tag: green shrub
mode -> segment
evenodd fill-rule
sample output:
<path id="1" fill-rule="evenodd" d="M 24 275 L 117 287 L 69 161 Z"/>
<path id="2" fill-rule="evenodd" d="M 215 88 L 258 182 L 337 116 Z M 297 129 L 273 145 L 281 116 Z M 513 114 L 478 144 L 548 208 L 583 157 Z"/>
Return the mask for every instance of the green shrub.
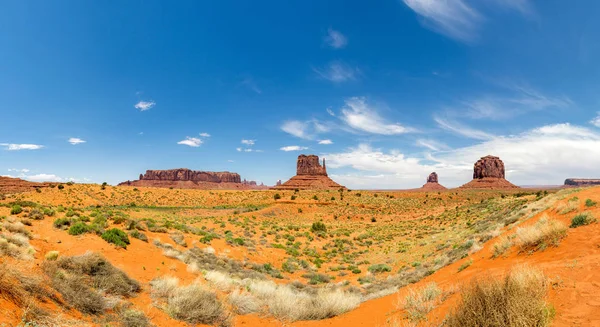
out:
<path id="1" fill-rule="evenodd" d="M 10 214 L 15 215 L 20 214 L 23 210 L 21 206 L 19 205 L 13 205 L 11 209 Z"/>
<path id="2" fill-rule="evenodd" d="M 128 234 L 132 237 L 141 240 L 145 242 L 148 242 L 148 237 L 143 233 L 137 230 L 133 230 Z"/>
<path id="3" fill-rule="evenodd" d="M 277 192 L 274 196 L 274 200 L 278 200 L 281 199 L 281 195 L 278 193 Z"/>
<path id="4" fill-rule="evenodd" d="M 591 207 L 596 205 L 598 203 L 590 199 L 586 199 L 585 204 L 586 207 Z"/>
<path id="5" fill-rule="evenodd" d="M 80 235 L 86 233 L 90 230 L 88 226 L 85 223 L 81 222 L 77 222 L 69 228 L 68 233 L 71 235 Z"/>
<path id="6" fill-rule="evenodd" d="M 110 243 L 114 244 L 119 247 L 126 248 L 129 243 L 130 245 L 130 240 L 125 232 L 117 228 L 113 228 L 109 230 L 104 232 L 100 237 L 109 243 Z"/>
<path id="7" fill-rule="evenodd" d="M 70 226 L 71 224 L 71 220 L 67 218 L 57 218 L 53 223 L 54 227 L 58 228 L 62 228 L 66 226 Z"/>
<path id="8" fill-rule="evenodd" d="M 59 191 L 60 190 L 64 189 L 64 185 L 60 184 L 58 186 Z"/>
<path id="9" fill-rule="evenodd" d="M 42 220 L 44 219 L 44 215 L 42 211 L 39 209 L 35 208 L 31 210 L 28 215 L 29 218 L 35 220 Z"/>
<path id="10" fill-rule="evenodd" d="M 319 221 L 320 222 L 314 222 L 311 227 L 311 232 L 315 233 L 322 232 L 326 233 L 327 232 L 327 228 L 325 224 L 324 223 Z"/>
<path id="11" fill-rule="evenodd" d="M 590 213 L 589 212 L 585 212 L 579 214 L 572 218 L 572 222 L 571 223 L 570 228 L 578 228 L 576 227 L 587 225 L 596 221 L 595 217 Z"/>
<path id="12" fill-rule="evenodd" d="M 377 273 L 390 272 L 391 270 L 391 269 L 388 265 L 382 264 L 373 264 L 375 265 L 371 265 L 368 269 L 369 272 L 373 273 Z"/>

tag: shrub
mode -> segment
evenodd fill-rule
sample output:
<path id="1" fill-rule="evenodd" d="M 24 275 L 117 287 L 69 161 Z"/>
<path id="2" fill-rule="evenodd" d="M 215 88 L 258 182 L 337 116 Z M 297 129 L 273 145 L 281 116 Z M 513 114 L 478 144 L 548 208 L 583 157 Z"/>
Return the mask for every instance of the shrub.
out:
<path id="1" fill-rule="evenodd" d="M 567 227 L 561 222 L 557 220 L 547 218 L 547 216 L 543 216 L 535 225 L 523 228 L 518 228 L 516 232 L 517 240 L 520 247 L 521 251 L 528 250 L 541 250 L 551 245 L 556 246 L 560 243 L 560 240 L 566 236 Z"/>
<path id="2" fill-rule="evenodd" d="M 64 189 L 64 185 L 60 184 L 58 186 L 59 191 L 60 190 Z"/>
<path id="3" fill-rule="evenodd" d="M 141 240 L 145 242 L 148 242 L 148 237 L 143 233 L 137 230 L 133 230 L 128 234 L 132 237 Z"/>
<path id="4" fill-rule="evenodd" d="M 45 258 L 45 259 L 49 261 L 53 261 L 57 260 L 59 255 L 59 251 L 50 251 L 46 253 Z"/>
<path id="5" fill-rule="evenodd" d="M 391 269 L 388 265 L 382 264 L 373 264 L 375 265 L 371 265 L 368 269 L 369 272 L 373 273 L 377 273 L 390 272 L 391 270 Z"/>
<path id="6" fill-rule="evenodd" d="M 413 322 L 417 322 L 426 318 L 427 313 L 428 313 L 435 308 L 439 301 L 438 299 L 442 292 L 440 290 L 435 282 L 431 282 L 421 289 L 419 290 L 409 289 L 408 295 L 405 297 L 404 304 L 404 308 L 407 312 L 409 320 Z"/>
<path id="7" fill-rule="evenodd" d="M 591 207 L 596 205 L 598 203 L 590 199 L 586 199 L 585 204 L 586 207 Z"/>
<path id="8" fill-rule="evenodd" d="M 462 298 L 458 305 L 446 320 L 446 325 L 450 327 L 503 326 L 509 327 L 532 326 L 541 327 L 548 326 L 553 316 L 553 310 L 545 301 L 547 290 L 547 280 L 541 272 L 528 268 L 521 267 L 512 271 L 503 279 L 485 279 L 475 280 L 463 291 Z"/>
<path id="9" fill-rule="evenodd" d="M 493 246 L 493 257 L 497 257 L 504 254 L 512 245 L 512 242 L 506 237 L 503 236 L 499 238 L 499 239 Z"/>
<path id="10" fill-rule="evenodd" d="M 71 220 L 67 218 L 57 218 L 53 223 L 54 227 L 58 228 L 62 228 L 66 226 L 70 226 L 71 222 Z"/>
<path id="11" fill-rule="evenodd" d="M 242 315 L 253 313 L 259 311 L 261 306 L 259 301 L 251 293 L 244 291 L 235 290 L 227 296 L 227 300 L 231 305 L 235 313 Z"/>
<path id="12" fill-rule="evenodd" d="M 142 311 L 131 309 L 120 311 L 119 316 L 119 321 L 122 327 L 144 327 L 151 326 L 150 321 Z"/>
<path id="13" fill-rule="evenodd" d="M 104 232 L 100 237 L 109 243 L 112 243 L 119 247 L 126 248 L 128 244 L 130 244 L 129 238 L 128 237 L 126 233 L 119 229 L 115 228 L 114 228 Z"/>
<path id="14" fill-rule="evenodd" d="M 173 233 L 169 235 L 172 240 L 177 244 L 184 247 L 187 247 L 187 243 L 186 243 L 184 235 L 180 233 Z"/>
<path id="15" fill-rule="evenodd" d="M 291 200 L 295 200 L 296 198 L 295 194 L 294 196 L 293 194 L 290 198 Z"/>
<path id="16" fill-rule="evenodd" d="M 21 206 L 19 205 L 13 205 L 10 212 L 11 215 L 15 215 L 20 214 L 23 210 Z"/>
<path id="17" fill-rule="evenodd" d="M 314 222 L 311 227 L 311 232 L 316 233 L 321 232 L 325 233 L 327 232 L 327 228 L 325 224 L 324 223 L 319 221 L 320 222 Z"/>
<path id="18" fill-rule="evenodd" d="M 81 222 L 77 222 L 69 228 L 68 233 L 71 235 L 80 235 L 86 233 L 90 230 L 88 226 L 85 223 Z"/>
<path id="19" fill-rule="evenodd" d="M 579 214 L 572 218 L 570 228 L 578 228 L 576 227 L 587 225 L 592 223 L 596 221 L 596 218 L 589 212 L 585 212 Z"/>
<path id="20" fill-rule="evenodd" d="M 278 200 L 281 199 L 281 195 L 278 193 L 277 193 L 273 196 L 274 200 Z"/>
<path id="21" fill-rule="evenodd" d="M 44 213 L 39 209 L 35 208 L 31 210 L 28 215 L 29 218 L 35 220 L 43 220 L 44 218 Z"/>

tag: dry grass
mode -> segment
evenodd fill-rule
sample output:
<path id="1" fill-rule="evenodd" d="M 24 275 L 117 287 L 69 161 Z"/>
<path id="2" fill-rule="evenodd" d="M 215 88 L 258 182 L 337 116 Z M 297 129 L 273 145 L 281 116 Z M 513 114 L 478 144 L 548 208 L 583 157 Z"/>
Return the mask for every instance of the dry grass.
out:
<path id="1" fill-rule="evenodd" d="M 541 272 L 531 268 L 521 267 L 512 271 L 503 279 L 490 279 L 490 278 L 475 280 L 463 291 L 461 300 L 456 309 L 449 316 L 446 321 L 446 325 L 450 327 L 468 327 L 482 326 L 497 327 L 548 326 L 553 315 L 553 310 L 548 305 L 545 300 L 547 293 L 547 280 Z"/>
<path id="2" fill-rule="evenodd" d="M 578 210 L 579 204 L 577 200 L 574 201 L 570 200 L 568 201 L 559 203 L 556 207 L 556 212 L 557 212 L 562 215 Z"/>
<path id="3" fill-rule="evenodd" d="M 204 324 L 226 326 L 230 325 L 230 316 L 225 310 L 223 305 L 215 293 L 204 288 L 196 282 L 186 286 L 178 286 L 178 280 L 175 278 L 167 278 L 154 279 L 151 283 L 152 288 L 151 293 L 152 298 L 156 300 L 158 305 L 164 304 L 164 309 L 169 315 L 175 319 L 181 320 L 191 324 Z"/>
<path id="4" fill-rule="evenodd" d="M 560 242 L 560 240 L 566 236 L 567 230 L 567 226 L 558 220 L 550 219 L 545 214 L 537 223 L 531 226 L 517 229 L 516 234 L 517 242 L 522 252 L 523 251 L 529 251 L 542 250 L 549 246 L 557 246 Z"/>
<path id="5" fill-rule="evenodd" d="M 502 255 L 512 246 L 512 242 L 511 241 L 508 237 L 504 236 L 503 236 L 498 239 L 498 240 L 493 246 L 493 256 L 494 258 L 498 257 Z"/>
<path id="6" fill-rule="evenodd" d="M 417 290 L 413 289 L 409 289 L 408 294 L 405 298 L 403 307 L 406 311 L 409 320 L 414 323 L 426 319 L 427 314 L 437 306 L 440 302 L 439 298 L 442 293 L 435 282 L 431 282 L 421 289 Z"/>
<path id="7" fill-rule="evenodd" d="M 173 233 L 169 235 L 172 240 L 177 244 L 183 247 L 187 247 L 187 243 L 186 243 L 184 235 L 180 233 Z"/>
<path id="8" fill-rule="evenodd" d="M 133 309 L 126 309 L 119 312 L 119 321 L 122 327 L 143 327 L 152 326 L 149 320 L 143 312 Z"/>
<path id="9" fill-rule="evenodd" d="M 254 296 L 250 293 L 245 291 L 235 290 L 227 296 L 227 300 L 231 305 L 235 313 L 242 315 L 253 313 L 260 311 L 261 307 L 260 301 Z"/>

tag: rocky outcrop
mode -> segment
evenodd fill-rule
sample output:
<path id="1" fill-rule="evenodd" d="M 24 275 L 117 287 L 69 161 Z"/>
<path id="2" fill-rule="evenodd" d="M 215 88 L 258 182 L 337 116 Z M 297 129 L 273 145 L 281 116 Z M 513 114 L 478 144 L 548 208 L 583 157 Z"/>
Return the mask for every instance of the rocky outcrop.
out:
<path id="1" fill-rule="evenodd" d="M 586 179 L 574 178 L 570 178 L 565 180 L 564 185 L 567 186 L 572 186 L 576 187 L 581 186 L 591 186 L 600 185 L 600 179 Z"/>
<path id="2" fill-rule="evenodd" d="M 198 189 L 251 189 L 264 187 L 264 185 L 258 186 L 256 182 L 252 181 L 241 180 L 240 174 L 229 172 L 218 172 L 196 171 L 185 168 L 180 169 L 160 170 L 147 170 L 145 174 L 140 174 L 139 180 L 132 181 L 128 181 L 118 184 L 120 186 L 160 187 L 175 188 Z"/>
<path id="3" fill-rule="evenodd" d="M 428 176 L 426 184 L 424 184 L 421 188 L 421 190 L 429 191 L 433 191 L 446 190 L 447 188 L 438 183 L 438 176 L 436 172 L 433 172 Z"/>
<path id="4" fill-rule="evenodd" d="M 26 181 L 19 178 L 5 177 L 0 176 L 0 194 L 8 194 L 25 192 L 34 190 L 35 189 L 55 186 L 60 183 L 52 183 L 46 182 L 42 183 L 32 182 Z"/>
<path id="5" fill-rule="evenodd" d="M 147 170 L 145 174 L 141 175 L 139 180 L 149 180 L 172 181 L 189 181 L 200 182 L 223 183 L 241 183 L 241 179 L 240 174 L 228 172 L 217 172 L 195 171 L 184 168 L 179 169 L 163 170 Z"/>
<path id="6" fill-rule="evenodd" d="M 323 164 L 321 167 L 318 156 L 314 155 L 300 155 L 297 160 L 297 171 L 296 175 L 300 175 L 323 176 L 327 176 L 326 168 L 325 163 L 325 159 L 323 159 Z"/>
<path id="7" fill-rule="evenodd" d="M 519 188 L 505 179 L 505 169 L 503 161 L 498 157 L 489 155 L 484 157 L 483 157 L 474 164 L 473 180 L 470 182 L 461 186 L 461 188 L 480 189 L 506 189 Z"/>
<path id="8" fill-rule="evenodd" d="M 282 185 L 282 181 L 281 180 L 277 180 L 276 185 L 277 186 L 278 186 Z"/>
<path id="9" fill-rule="evenodd" d="M 310 189 L 335 189 L 346 188 L 340 185 L 329 178 L 326 170 L 325 159 L 323 159 L 323 164 L 321 167 L 318 156 L 314 155 L 299 155 L 297 161 L 297 171 L 296 175 L 286 182 L 275 186 L 274 189 L 281 190 L 293 190 L 297 189 L 301 190 Z"/>

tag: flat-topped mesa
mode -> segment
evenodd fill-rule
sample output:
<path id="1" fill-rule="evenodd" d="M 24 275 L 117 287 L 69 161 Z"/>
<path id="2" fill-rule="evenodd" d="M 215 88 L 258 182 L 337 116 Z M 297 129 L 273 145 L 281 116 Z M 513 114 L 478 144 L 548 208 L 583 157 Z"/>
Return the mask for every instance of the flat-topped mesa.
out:
<path id="1" fill-rule="evenodd" d="M 488 189 L 504 189 L 519 188 L 505 179 L 505 167 L 503 162 L 499 157 L 488 155 L 480 159 L 474 164 L 473 179 L 472 181 L 461 186 L 461 188 Z"/>
<path id="2" fill-rule="evenodd" d="M 323 176 L 327 176 L 325 161 L 324 158 L 322 167 L 319 161 L 319 157 L 315 155 L 300 155 L 297 160 L 297 171 L 296 175 L 304 175 Z"/>
<path id="3" fill-rule="evenodd" d="M 591 186 L 600 185 L 600 179 L 593 179 L 573 178 L 569 178 L 565 180 L 564 185 L 567 186 Z"/>
<path id="4" fill-rule="evenodd" d="M 436 172 L 433 172 L 428 176 L 426 184 L 423 185 L 421 189 L 426 191 L 431 190 L 431 191 L 438 190 L 446 190 L 447 188 L 438 183 L 438 176 Z"/>
<path id="5" fill-rule="evenodd" d="M 313 189 L 335 189 L 346 188 L 338 184 L 329 178 L 327 175 L 325 163 L 325 159 L 323 159 L 323 164 L 321 167 L 318 156 L 314 155 L 303 155 L 303 154 L 297 157 L 297 174 L 286 182 L 282 184 L 278 180 L 278 184 L 273 188 L 278 190 Z"/>
<path id="6" fill-rule="evenodd" d="M 172 181 L 186 181 L 201 182 L 224 183 L 241 183 L 241 179 L 240 174 L 228 172 L 216 172 L 196 171 L 185 168 L 179 168 L 181 169 L 161 170 L 147 170 L 144 175 L 140 175 L 140 180 L 149 180 Z"/>

